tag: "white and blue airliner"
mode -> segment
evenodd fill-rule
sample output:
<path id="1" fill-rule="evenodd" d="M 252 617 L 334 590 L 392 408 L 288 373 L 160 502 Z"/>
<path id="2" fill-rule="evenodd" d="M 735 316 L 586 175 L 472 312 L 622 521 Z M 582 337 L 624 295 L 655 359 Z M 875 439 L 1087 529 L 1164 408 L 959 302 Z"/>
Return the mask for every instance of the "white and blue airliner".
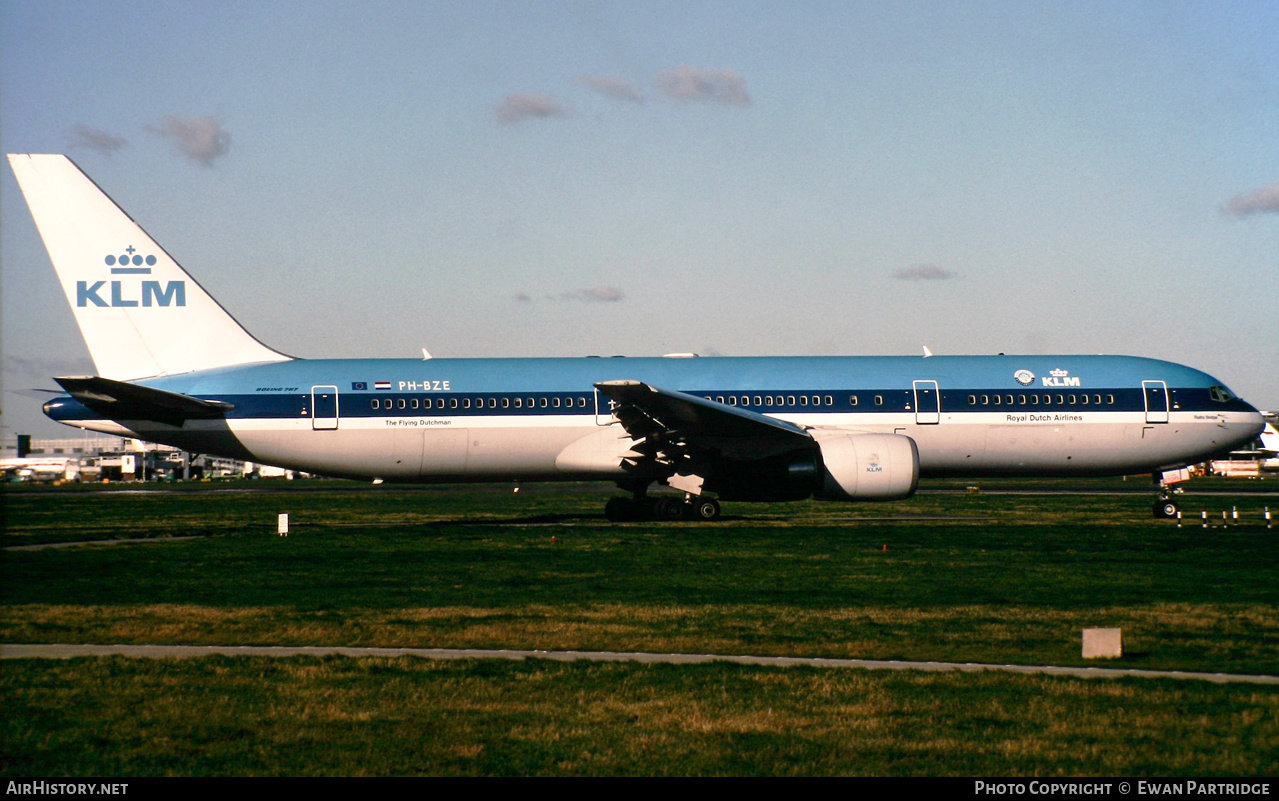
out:
<path id="1" fill-rule="evenodd" d="M 908 499 L 921 478 L 951 476 L 1067 476 L 1169 472 L 1252 441 L 1263 429 L 1262 415 L 1207 373 L 1171 362 L 1124 356 L 721 357 L 329 360 L 292 358 L 257 341 L 84 173 L 64 155 L 9 155 L 9 159 L 96 366 L 97 375 L 54 378 L 66 392 L 44 404 L 48 417 L 72 426 L 319 474 L 388 482 L 429 482 L 609 480 L 626 493 L 607 502 L 609 519 L 715 519 L 724 501 L 772 501 L 816 498 L 845 501 Z M 1176 507 L 1165 487 L 1155 513 L 1175 516 Z M 648 489 L 658 484 L 678 491 L 649 498 Z"/>

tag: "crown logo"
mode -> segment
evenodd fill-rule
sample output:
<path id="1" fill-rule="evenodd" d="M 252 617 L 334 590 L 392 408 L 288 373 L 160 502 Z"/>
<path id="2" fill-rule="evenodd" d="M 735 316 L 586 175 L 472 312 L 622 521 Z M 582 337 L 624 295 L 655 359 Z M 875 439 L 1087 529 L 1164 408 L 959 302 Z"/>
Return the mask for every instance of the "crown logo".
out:
<path id="1" fill-rule="evenodd" d="M 1055 369 L 1049 372 L 1053 377 L 1064 377 L 1069 375 L 1069 371 L 1060 369 Z"/>
<path id="2" fill-rule="evenodd" d="M 129 246 L 124 254 L 118 255 L 110 254 L 106 255 L 104 261 L 110 267 L 113 274 L 124 273 L 143 273 L 147 274 L 151 272 L 149 268 L 156 264 L 158 259 L 153 255 L 142 256 L 136 253 L 134 246 Z"/>

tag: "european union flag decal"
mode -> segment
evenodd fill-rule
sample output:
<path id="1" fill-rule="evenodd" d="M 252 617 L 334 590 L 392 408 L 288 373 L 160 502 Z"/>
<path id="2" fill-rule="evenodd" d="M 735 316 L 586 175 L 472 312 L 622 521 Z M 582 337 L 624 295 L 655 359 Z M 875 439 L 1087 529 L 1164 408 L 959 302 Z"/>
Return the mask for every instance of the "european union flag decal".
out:
<path id="1" fill-rule="evenodd" d="M 352 382 L 352 391 L 367 391 L 367 382 Z"/>

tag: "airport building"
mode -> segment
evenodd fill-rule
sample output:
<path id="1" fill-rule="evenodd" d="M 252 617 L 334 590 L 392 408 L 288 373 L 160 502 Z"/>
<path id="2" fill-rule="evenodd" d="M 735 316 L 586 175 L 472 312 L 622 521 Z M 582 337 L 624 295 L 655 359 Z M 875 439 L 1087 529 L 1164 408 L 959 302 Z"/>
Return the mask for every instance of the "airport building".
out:
<path id="1" fill-rule="evenodd" d="M 293 478 L 303 474 L 251 462 L 189 453 L 171 447 L 138 440 L 98 434 L 62 439 L 41 439 L 19 434 L 0 437 L 0 463 L 5 482 L 40 481 L 126 481 L 191 480 L 256 477 Z"/>

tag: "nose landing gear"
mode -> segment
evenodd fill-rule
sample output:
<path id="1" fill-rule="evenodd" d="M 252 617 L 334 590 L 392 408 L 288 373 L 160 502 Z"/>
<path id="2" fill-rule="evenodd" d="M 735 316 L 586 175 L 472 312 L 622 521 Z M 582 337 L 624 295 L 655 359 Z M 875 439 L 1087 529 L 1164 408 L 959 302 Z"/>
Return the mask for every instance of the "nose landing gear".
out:
<path id="1" fill-rule="evenodd" d="M 1167 519 L 1175 519 L 1179 515 L 1181 507 L 1173 497 L 1182 491 L 1175 486 L 1176 482 L 1182 481 L 1190 478 L 1187 469 L 1152 474 L 1157 488 L 1157 499 L 1151 508 L 1156 518 Z"/>

